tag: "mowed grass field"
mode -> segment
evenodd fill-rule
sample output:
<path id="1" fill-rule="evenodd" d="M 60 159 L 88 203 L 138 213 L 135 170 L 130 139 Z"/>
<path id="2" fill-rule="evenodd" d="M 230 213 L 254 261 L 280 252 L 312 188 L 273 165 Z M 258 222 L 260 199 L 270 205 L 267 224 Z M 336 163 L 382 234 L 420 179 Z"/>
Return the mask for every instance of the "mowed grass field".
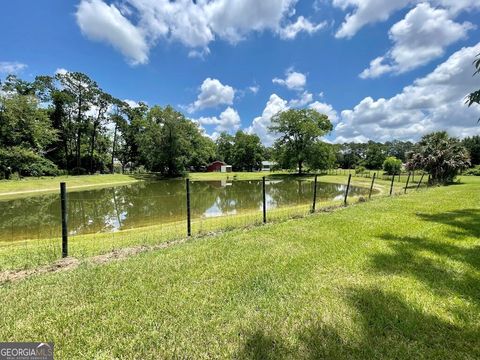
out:
<path id="1" fill-rule="evenodd" d="M 161 250 L 142 253 L 124 260 L 95 265 L 83 263 L 75 270 L 31 277 L 17 282 L 0 285 L 0 340 L 5 341 L 54 341 L 57 359 L 113 359 L 206 358 L 273 359 L 298 358 L 361 359 L 479 359 L 480 354 L 480 182 L 478 178 L 464 177 L 461 184 L 430 189 L 392 198 L 384 197 L 328 213 L 320 213 L 304 218 L 197 239 Z"/>
<path id="2" fill-rule="evenodd" d="M 69 191 L 76 190 L 81 190 L 125 184 L 133 183 L 141 180 L 150 178 L 150 175 L 136 175 L 114 174 L 103 174 L 99 175 L 94 175 L 68 176 L 27 178 L 16 180 L 0 180 L 0 200 L 7 198 L 15 198 L 21 196 L 32 196 L 40 193 L 59 192 L 59 186 L 60 182 L 66 182 Z"/>

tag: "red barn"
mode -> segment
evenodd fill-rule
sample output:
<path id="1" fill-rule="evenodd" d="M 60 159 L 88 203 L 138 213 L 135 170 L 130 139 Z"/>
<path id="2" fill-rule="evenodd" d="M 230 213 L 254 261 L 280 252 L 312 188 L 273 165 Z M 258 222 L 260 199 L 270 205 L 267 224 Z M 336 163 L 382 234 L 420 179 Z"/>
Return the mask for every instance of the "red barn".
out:
<path id="1" fill-rule="evenodd" d="M 213 162 L 207 166 L 207 171 L 210 172 L 220 172 L 222 166 L 226 166 L 227 165 L 225 162 L 216 160 L 218 161 L 216 161 Z"/>

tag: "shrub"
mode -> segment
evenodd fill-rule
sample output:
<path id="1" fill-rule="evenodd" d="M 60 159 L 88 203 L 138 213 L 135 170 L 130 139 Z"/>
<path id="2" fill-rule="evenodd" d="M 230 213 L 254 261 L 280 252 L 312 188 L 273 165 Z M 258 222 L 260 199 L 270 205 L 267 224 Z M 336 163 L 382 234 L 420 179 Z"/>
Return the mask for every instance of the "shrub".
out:
<path id="1" fill-rule="evenodd" d="M 466 175 L 475 176 L 480 176 L 480 165 L 473 168 L 471 168 L 467 170 L 462 174 Z"/>
<path id="2" fill-rule="evenodd" d="M 383 169 L 388 175 L 392 175 L 397 174 L 401 171 L 402 161 L 393 156 L 386 158 L 383 164 Z"/>
<path id="3" fill-rule="evenodd" d="M 21 147 L 9 147 L 11 148 L 0 149 L 0 173 L 3 173 L 5 178 L 10 179 L 14 173 L 18 173 L 19 176 L 55 176 L 59 174 L 59 170 L 55 164 L 32 151 Z"/>
<path id="4" fill-rule="evenodd" d="M 356 166 L 355 170 L 355 174 L 361 174 L 365 173 L 366 170 L 364 166 Z"/>
<path id="5" fill-rule="evenodd" d="M 69 173 L 72 175 L 85 175 L 87 174 L 87 170 L 85 168 L 81 167 L 76 167 L 72 169 L 71 169 Z"/>

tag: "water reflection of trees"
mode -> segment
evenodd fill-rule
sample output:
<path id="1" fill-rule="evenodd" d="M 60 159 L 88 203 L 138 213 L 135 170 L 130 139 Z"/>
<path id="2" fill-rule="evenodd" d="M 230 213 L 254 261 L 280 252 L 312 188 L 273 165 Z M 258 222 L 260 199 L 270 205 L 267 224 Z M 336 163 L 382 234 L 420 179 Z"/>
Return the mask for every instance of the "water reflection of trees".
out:
<path id="1" fill-rule="evenodd" d="M 68 198 L 69 229 L 71 234 L 80 234 L 110 231 L 165 223 L 174 221 L 185 220 L 186 214 L 185 185 L 184 181 L 159 181 L 157 182 L 146 182 L 116 187 L 69 193 Z M 0 222 L 0 241 L 6 241 L 20 239 L 60 236 L 60 203 L 58 194 L 52 194 L 0 202 L 1 213 Z M 247 210 L 261 209 L 262 203 L 262 181 L 237 181 L 230 183 L 218 181 L 191 183 L 191 212 L 193 218 L 230 214 Z M 268 206 L 272 207 L 311 202 L 313 193 L 313 182 L 298 180 L 284 180 L 282 181 L 267 181 L 266 187 Z M 344 193 L 345 185 L 318 183 L 317 199 L 331 199 Z M 364 194 L 368 190 L 352 187 L 350 195 Z"/>

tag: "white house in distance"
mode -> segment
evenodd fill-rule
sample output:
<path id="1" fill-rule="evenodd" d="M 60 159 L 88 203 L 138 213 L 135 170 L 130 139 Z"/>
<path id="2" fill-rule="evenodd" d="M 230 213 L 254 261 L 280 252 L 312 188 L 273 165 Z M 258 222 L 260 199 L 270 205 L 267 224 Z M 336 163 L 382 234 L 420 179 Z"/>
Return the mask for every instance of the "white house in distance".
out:
<path id="1" fill-rule="evenodd" d="M 268 161 L 262 161 L 262 166 L 261 171 L 271 171 L 273 167 L 277 165 L 277 163 L 276 162 Z"/>
<path id="2" fill-rule="evenodd" d="M 221 168 L 220 172 L 221 171 L 223 173 L 232 172 L 232 166 L 230 165 L 222 165 Z"/>

